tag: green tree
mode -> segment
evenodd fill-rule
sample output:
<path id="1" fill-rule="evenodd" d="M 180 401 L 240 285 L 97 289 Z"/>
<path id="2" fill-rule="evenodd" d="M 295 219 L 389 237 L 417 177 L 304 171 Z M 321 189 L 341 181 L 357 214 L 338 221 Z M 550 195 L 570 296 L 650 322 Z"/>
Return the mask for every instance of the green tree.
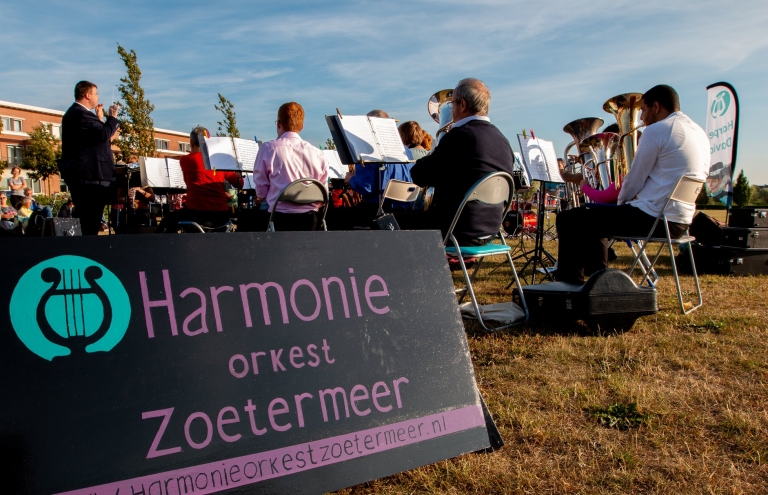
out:
<path id="1" fill-rule="evenodd" d="M 336 146 L 335 143 L 332 138 L 328 138 L 325 143 L 325 147 L 324 149 L 335 150 L 336 150 Z M 324 148 L 322 146 L 319 148 L 323 149 Z"/>
<path id="2" fill-rule="evenodd" d="M 227 99 L 221 94 L 217 92 L 219 100 L 219 104 L 214 104 L 215 109 L 219 111 L 223 114 L 223 121 L 218 121 L 217 124 L 219 125 L 218 129 L 217 136 L 228 136 L 238 138 L 240 138 L 240 133 L 236 124 L 236 116 L 232 102 Z"/>
<path id="3" fill-rule="evenodd" d="M 51 176 L 59 173 L 57 162 L 61 155 L 60 140 L 53 136 L 48 126 L 42 124 L 33 128 L 29 135 L 29 139 L 22 155 L 21 168 L 30 170 L 28 176 L 34 180 L 46 180 Z"/>
<path id="4" fill-rule="evenodd" d="M 752 193 L 749 182 L 745 174 L 743 169 L 742 169 L 733 188 L 733 201 L 736 206 L 744 206 L 748 204 Z"/>
<path id="5" fill-rule="evenodd" d="M 752 190 L 751 199 L 751 203 L 754 205 L 764 205 L 768 204 L 768 187 L 759 187 L 755 185 L 750 186 Z"/>
<path id="6" fill-rule="evenodd" d="M 154 137 L 154 123 L 151 117 L 154 106 L 145 97 L 144 91 L 140 84 L 141 76 L 141 71 L 138 65 L 136 52 L 132 50 L 128 51 L 118 44 L 118 52 L 127 69 L 127 75 L 120 79 L 121 83 L 118 87 L 123 102 L 118 113 L 118 119 L 120 123 L 119 137 L 112 142 L 120 149 L 121 159 L 126 160 L 132 155 L 152 157 L 156 152 L 156 145 Z"/>
<path id="7" fill-rule="evenodd" d="M 703 206 L 709 204 L 710 200 L 709 191 L 706 183 L 704 183 L 703 187 L 696 199 L 696 205 Z"/>

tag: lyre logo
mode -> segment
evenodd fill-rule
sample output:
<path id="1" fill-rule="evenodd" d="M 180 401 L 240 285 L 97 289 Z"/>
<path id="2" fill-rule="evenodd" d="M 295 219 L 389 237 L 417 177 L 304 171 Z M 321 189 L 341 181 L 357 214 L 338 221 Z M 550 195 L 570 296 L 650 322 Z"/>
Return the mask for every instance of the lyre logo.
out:
<path id="1" fill-rule="evenodd" d="M 723 90 L 716 95 L 715 99 L 712 104 L 711 109 L 711 114 L 712 118 L 716 118 L 725 115 L 730 105 L 730 101 L 731 99 L 730 95 L 727 91 Z"/>
<path id="2" fill-rule="evenodd" d="M 109 351 L 121 341 L 127 330 L 130 318 L 130 305 L 128 295 L 119 279 L 104 266 L 84 257 L 65 255 L 47 260 L 29 269 L 19 280 L 11 296 L 10 309 L 11 323 L 18 337 L 32 352 L 45 359 L 51 360 L 55 357 Z"/>

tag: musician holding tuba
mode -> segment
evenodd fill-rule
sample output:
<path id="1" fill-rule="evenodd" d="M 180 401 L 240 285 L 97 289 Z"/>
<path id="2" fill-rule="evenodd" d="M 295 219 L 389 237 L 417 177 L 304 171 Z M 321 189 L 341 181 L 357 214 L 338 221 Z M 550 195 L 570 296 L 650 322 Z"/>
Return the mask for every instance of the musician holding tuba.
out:
<path id="1" fill-rule="evenodd" d="M 649 232 L 665 201 L 680 178 L 685 175 L 705 180 L 709 169 L 710 156 L 709 141 L 705 132 L 681 111 L 677 92 L 669 85 L 657 85 L 643 94 L 641 102 L 641 118 L 647 128 L 639 145 L 631 168 L 624 179 L 615 208 L 578 208 L 558 213 L 556 222 L 559 242 L 559 256 L 556 277 L 558 281 L 581 282 L 584 277 L 607 267 L 607 249 L 603 239 L 615 236 L 642 236 Z M 685 232 L 692 220 L 695 208 L 671 202 L 666 211 L 671 237 L 679 237 Z M 663 223 L 656 227 L 655 236 L 665 236 Z"/>
<path id="2" fill-rule="evenodd" d="M 460 81 L 452 93 L 452 126 L 450 131 L 442 137 L 431 154 L 417 161 L 411 170 L 413 181 L 420 186 L 435 186 L 433 202 L 424 220 L 423 228 L 438 228 L 445 235 L 458 208 L 470 188 L 489 173 L 502 171 L 512 175 L 515 160 L 510 144 L 500 131 L 492 124 L 487 116 L 490 102 L 490 91 L 483 82 L 477 79 L 468 78 Z M 467 204 L 461 218 L 453 231 L 461 245 L 484 245 L 500 230 L 502 205 L 486 205 L 474 201 Z"/>

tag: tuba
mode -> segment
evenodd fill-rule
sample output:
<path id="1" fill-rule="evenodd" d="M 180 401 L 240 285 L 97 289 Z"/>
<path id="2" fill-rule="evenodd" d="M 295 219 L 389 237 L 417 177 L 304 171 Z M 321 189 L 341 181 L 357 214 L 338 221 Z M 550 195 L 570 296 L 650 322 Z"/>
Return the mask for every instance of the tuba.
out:
<path id="1" fill-rule="evenodd" d="M 613 114 L 616 119 L 620 131 L 619 142 L 619 148 L 616 154 L 617 164 L 614 179 L 618 189 L 626 174 L 630 169 L 636 152 L 638 137 L 637 131 L 641 126 L 639 118 L 641 113 L 640 102 L 642 93 L 626 93 L 611 98 L 604 103 L 603 108 L 606 112 Z"/>
<path id="2" fill-rule="evenodd" d="M 433 94 L 428 101 L 428 112 L 434 121 L 438 123 L 439 127 L 435 135 L 436 139 L 436 145 L 438 144 L 442 136 L 448 132 L 452 125 L 452 104 L 451 102 L 453 89 L 444 89 Z"/>
<path id="3" fill-rule="evenodd" d="M 587 172 L 584 167 L 592 159 L 592 155 L 589 149 L 585 146 L 581 146 L 581 142 L 586 138 L 597 133 L 599 129 L 604 123 L 603 119 L 597 118 L 582 118 L 571 122 L 564 127 L 563 131 L 570 135 L 574 139 L 565 149 L 563 160 L 568 167 L 569 162 L 569 151 L 573 146 L 578 145 L 582 171 L 583 176 L 589 179 Z M 566 193 L 569 204 L 573 207 L 579 206 L 578 195 L 579 195 L 578 186 L 572 183 L 566 182 Z M 573 172 L 576 172 L 577 164 L 575 162 Z M 594 182 L 594 179 L 589 182 Z"/>
<path id="4" fill-rule="evenodd" d="M 608 132 L 604 132 L 589 136 L 580 143 L 580 148 L 584 148 L 588 149 L 591 155 L 592 168 L 595 172 L 596 178 L 595 182 L 599 184 L 603 190 L 607 189 L 612 181 L 615 181 L 616 173 L 615 167 L 612 166 L 612 159 L 618 146 L 619 138 L 619 134 Z"/>

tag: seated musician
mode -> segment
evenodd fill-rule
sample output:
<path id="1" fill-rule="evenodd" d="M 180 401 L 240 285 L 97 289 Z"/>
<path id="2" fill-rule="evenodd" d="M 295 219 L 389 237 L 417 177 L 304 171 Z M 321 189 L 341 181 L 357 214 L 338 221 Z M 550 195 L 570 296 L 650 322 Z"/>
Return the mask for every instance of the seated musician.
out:
<path id="1" fill-rule="evenodd" d="M 200 136 L 210 137 L 209 131 L 205 127 L 197 126 L 190 132 L 190 141 L 191 153 L 180 159 L 180 165 L 187 188 L 186 200 L 182 208 L 172 212 L 165 217 L 158 228 L 158 232 L 175 233 L 179 230 L 178 221 L 193 221 L 203 226 L 212 227 L 219 227 L 229 222 L 230 212 L 228 205 L 228 196 L 225 189 L 225 182 L 239 188 L 243 186 L 243 176 L 238 172 L 207 170 L 204 165 L 200 149 Z"/>
<path id="2" fill-rule="evenodd" d="M 646 130 L 640 142 L 630 170 L 625 178 L 618 196 L 618 206 L 614 208 L 578 208 L 561 212 L 556 219 L 559 244 L 558 268 L 555 274 L 558 281 L 577 282 L 599 270 L 607 267 L 608 255 L 604 239 L 614 236 L 640 236 L 648 234 L 666 199 L 682 175 L 705 179 L 709 168 L 710 154 L 708 136 L 698 125 L 680 111 L 678 94 L 668 85 L 660 85 L 652 88 L 643 95 L 641 102 L 641 118 L 646 126 Z M 693 219 L 694 207 L 671 202 L 666 212 L 672 237 L 681 237 Z M 659 223 L 653 235 L 665 237 L 663 224 Z"/>
<path id="3" fill-rule="evenodd" d="M 135 173 L 131 175 L 128 194 L 128 225 L 151 225 L 152 211 L 151 212 L 152 203 L 157 203 L 157 198 L 151 186 L 141 186 L 141 176 Z M 132 156 L 129 160 L 129 167 L 133 164 L 138 162 L 138 157 Z"/>
<path id="4" fill-rule="evenodd" d="M 302 178 L 310 178 L 318 180 L 325 186 L 328 182 L 328 165 L 321 150 L 299 137 L 304 125 L 304 111 L 302 106 L 294 101 L 281 105 L 278 111 L 276 124 L 277 130 L 277 139 L 263 143 L 260 147 L 254 165 L 253 178 L 255 186 L 257 203 L 266 202 L 271 210 L 282 190 L 292 182 Z M 320 225 L 320 219 L 318 214 L 319 204 L 295 204 L 284 202 L 278 202 L 273 220 L 276 230 L 316 230 Z M 268 219 L 269 211 L 263 211 L 264 216 Z"/>
<path id="5" fill-rule="evenodd" d="M 404 145 L 410 150 L 413 158 L 417 160 L 429 154 L 429 149 L 422 145 L 427 142 L 431 143 L 431 138 L 420 126 L 416 121 L 408 121 L 399 125 L 398 130 L 399 133 Z"/>
<path id="6" fill-rule="evenodd" d="M 591 186 L 582 173 L 574 173 L 565 171 L 564 163 L 562 159 L 558 158 L 558 163 L 560 170 L 560 174 L 564 181 L 579 185 L 583 194 L 593 202 L 603 204 L 616 204 L 618 199 L 619 191 L 616 187 L 615 182 L 612 181 L 607 189 L 601 190 L 596 189 Z M 601 131 L 606 133 L 619 133 L 619 129 L 617 124 L 611 124 Z"/>
<path id="7" fill-rule="evenodd" d="M 429 155 L 417 161 L 411 170 L 413 181 L 420 186 L 434 186 L 435 190 L 431 206 L 421 227 L 439 229 L 445 235 L 460 205 L 470 188 L 483 177 L 493 172 L 502 171 L 512 175 L 515 158 L 509 142 L 487 117 L 491 95 L 489 90 L 481 80 L 469 78 L 461 80 L 453 91 L 452 102 L 453 126 Z M 487 205 L 474 201 L 467 204 L 461 217 L 454 230 L 454 234 L 461 245 L 482 245 L 488 243 L 501 227 L 503 205 Z"/>

